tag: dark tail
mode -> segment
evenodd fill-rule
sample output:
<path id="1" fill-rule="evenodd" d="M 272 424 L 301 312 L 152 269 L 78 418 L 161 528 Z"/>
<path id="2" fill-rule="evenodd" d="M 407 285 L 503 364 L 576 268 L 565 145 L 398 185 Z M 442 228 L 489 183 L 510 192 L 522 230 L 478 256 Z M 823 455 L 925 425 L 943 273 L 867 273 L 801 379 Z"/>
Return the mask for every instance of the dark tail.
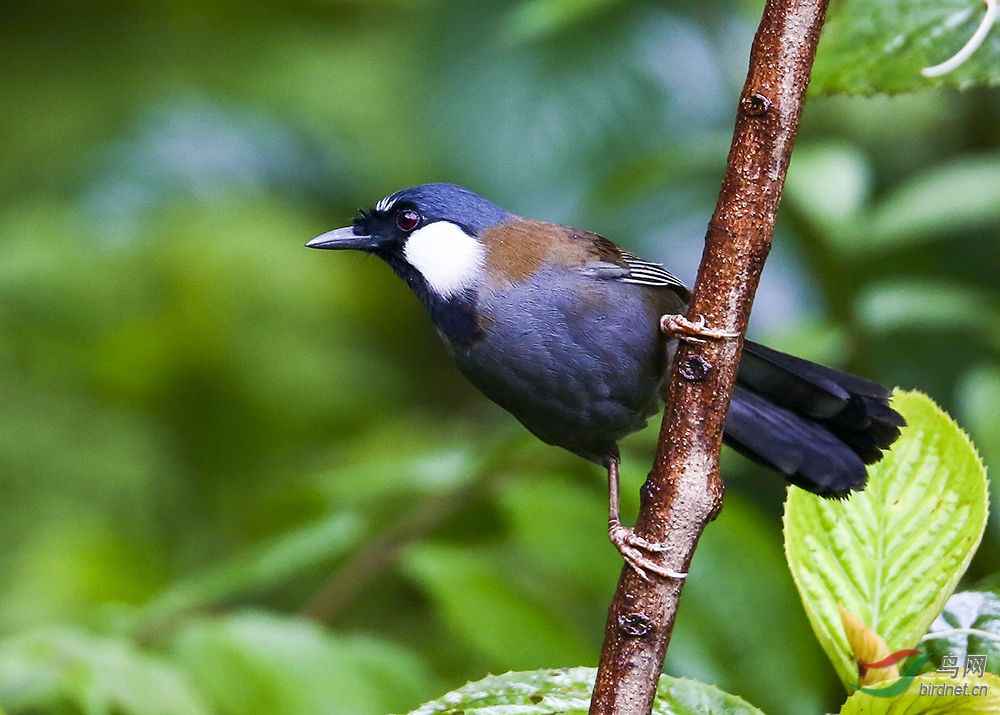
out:
<path id="1" fill-rule="evenodd" d="M 731 407 L 726 419 L 724 442 L 743 454 L 782 473 L 793 484 L 823 497 L 843 497 L 853 490 L 863 490 L 867 479 L 865 464 L 875 463 L 899 435 L 905 420 L 887 405 L 891 390 L 866 379 L 801 359 L 746 341 L 744 346 Z"/>

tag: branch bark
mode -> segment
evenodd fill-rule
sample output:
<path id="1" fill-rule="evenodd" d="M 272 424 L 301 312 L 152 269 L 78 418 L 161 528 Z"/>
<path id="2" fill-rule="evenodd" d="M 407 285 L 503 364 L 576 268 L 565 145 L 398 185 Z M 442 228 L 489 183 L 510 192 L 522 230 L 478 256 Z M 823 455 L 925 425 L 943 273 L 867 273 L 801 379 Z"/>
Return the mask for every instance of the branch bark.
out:
<path id="1" fill-rule="evenodd" d="M 769 252 L 777 210 L 828 0 L 768 0 L 751 50 L 748 76 L 740 98 L 733 141 L 716 209 L 708 228 L 704 251 L 688 314 L 691 320 L 703 315 L 709 327 L 744 333 L 763 264 Z M 673 364 L 657 456 L 642 492 L 642 504 L 635 532 L 648 540 L 672 545 L 663 562 L 669 569 L 687 571 L 701 532 L 722 508 L 723 485 L 717 469 L 724 421 L 731 397 L 743 339 L 680 345 Z M 590 710 L 591 715 L 637 715 L 651 710 L 665 653 L 671 636 L 683 580 L 645 581 L 625 566 L 609 611 L 600 663 Z"/>

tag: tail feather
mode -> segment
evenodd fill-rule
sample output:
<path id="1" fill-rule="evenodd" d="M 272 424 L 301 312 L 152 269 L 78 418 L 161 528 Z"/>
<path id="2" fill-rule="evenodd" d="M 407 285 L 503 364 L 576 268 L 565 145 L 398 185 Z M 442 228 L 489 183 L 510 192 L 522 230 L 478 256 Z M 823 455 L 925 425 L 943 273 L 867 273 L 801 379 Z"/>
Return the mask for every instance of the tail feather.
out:
<path id="1" fill-rule="evenodd" d="M 884 403 L 891 395 L 891 390 L 880 384 L 862 377 L 778 351 L 755 342 L 745 340 L 743 358 L 740 365 L 740 378 L 749 377 L 750 366 L 770 365 L 777 369 L 818 385 L 828 386 L 832 383 L 839 387 L 835 390 L 841 394 L 845 392 L 878 400 Z"/>
<path id="2" fill-rule="evenodd" d="M 850 491 L 863 489 L 867 478 L 865 464 L 859 456 L 822 425 L 774 404 L 765 398 L 738 385 L 735 390 L 725 424 L 724 441 L 732 448 L 750 458 L 782 473 L 788 481 L 811 492 L 827 497 L 842 496 Z"/>
<path id="3" fill-rule="evenodd" d="M 745 345 L 732 403 L 725 424 L 725 442 L 752 459 L 778 470 L 793 484 L 825 497 L 843 497 L 853 490 L 863 489 L 867 479 L 866 465 L 877 461 L 898 436 L 906 421 L 887 405 L 891 392 L 883 386 L 860 377 L 785 354 L 748 341 Z"/>

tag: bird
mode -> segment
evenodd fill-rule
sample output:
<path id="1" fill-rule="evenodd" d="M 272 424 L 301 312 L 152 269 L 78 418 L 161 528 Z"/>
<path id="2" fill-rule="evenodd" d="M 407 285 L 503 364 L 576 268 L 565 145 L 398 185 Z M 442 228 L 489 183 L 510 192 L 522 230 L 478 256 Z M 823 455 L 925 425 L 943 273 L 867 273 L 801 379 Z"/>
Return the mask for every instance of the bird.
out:
<path id="1" fill-rule="evenodd" d="M 666 568 L 651 557 L 669 547 L 643 539 L 621 523 L 619 508 L 619 439 L 642 428 L 658 409 L 672 357 L 680 340 L 735 339 L 738 335 L 709 329 L 702 322 L 685 318 L 691 291 L 660 264 L 642 259 L 596 233 L 514 215 L 460 185 L 431 182 L 392 193 L 354 219 L 351 226 L 326 232 L 305 244 L 316 249 L 360 251 L 380 257 L 419 298 L 460 372 L 488 398 L 504 409 L 543 442 L 563 448 L 607 469 L 609 497 L 609 539 L 641 577 L 683 578 L 686 574 Z M 877 461 L 898 436 L 906 420 L 888 405 L 892 391 L 876 382 L 765 347 L 748 340 L 744 344 L 731 403 L 724 424 L 724 444 L 781 474 L 789 483 L 825 498 L 842 498 L 865 487 L 868 465 Z"/>

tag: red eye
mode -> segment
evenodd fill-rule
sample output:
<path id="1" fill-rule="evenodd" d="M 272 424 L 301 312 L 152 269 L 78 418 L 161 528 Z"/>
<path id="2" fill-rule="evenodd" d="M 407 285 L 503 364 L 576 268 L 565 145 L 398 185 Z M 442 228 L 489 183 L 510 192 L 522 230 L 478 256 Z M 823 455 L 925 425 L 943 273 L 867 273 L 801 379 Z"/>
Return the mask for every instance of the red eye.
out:
<path id="1" fill-rule="evenodd" d="M 420 215 L 416 212 L 412 210 L 404 210 L 397 215 L 396 222 L 399 229 L 406 232 L 412 231 L 414 229 L 420 224 Z"/>

